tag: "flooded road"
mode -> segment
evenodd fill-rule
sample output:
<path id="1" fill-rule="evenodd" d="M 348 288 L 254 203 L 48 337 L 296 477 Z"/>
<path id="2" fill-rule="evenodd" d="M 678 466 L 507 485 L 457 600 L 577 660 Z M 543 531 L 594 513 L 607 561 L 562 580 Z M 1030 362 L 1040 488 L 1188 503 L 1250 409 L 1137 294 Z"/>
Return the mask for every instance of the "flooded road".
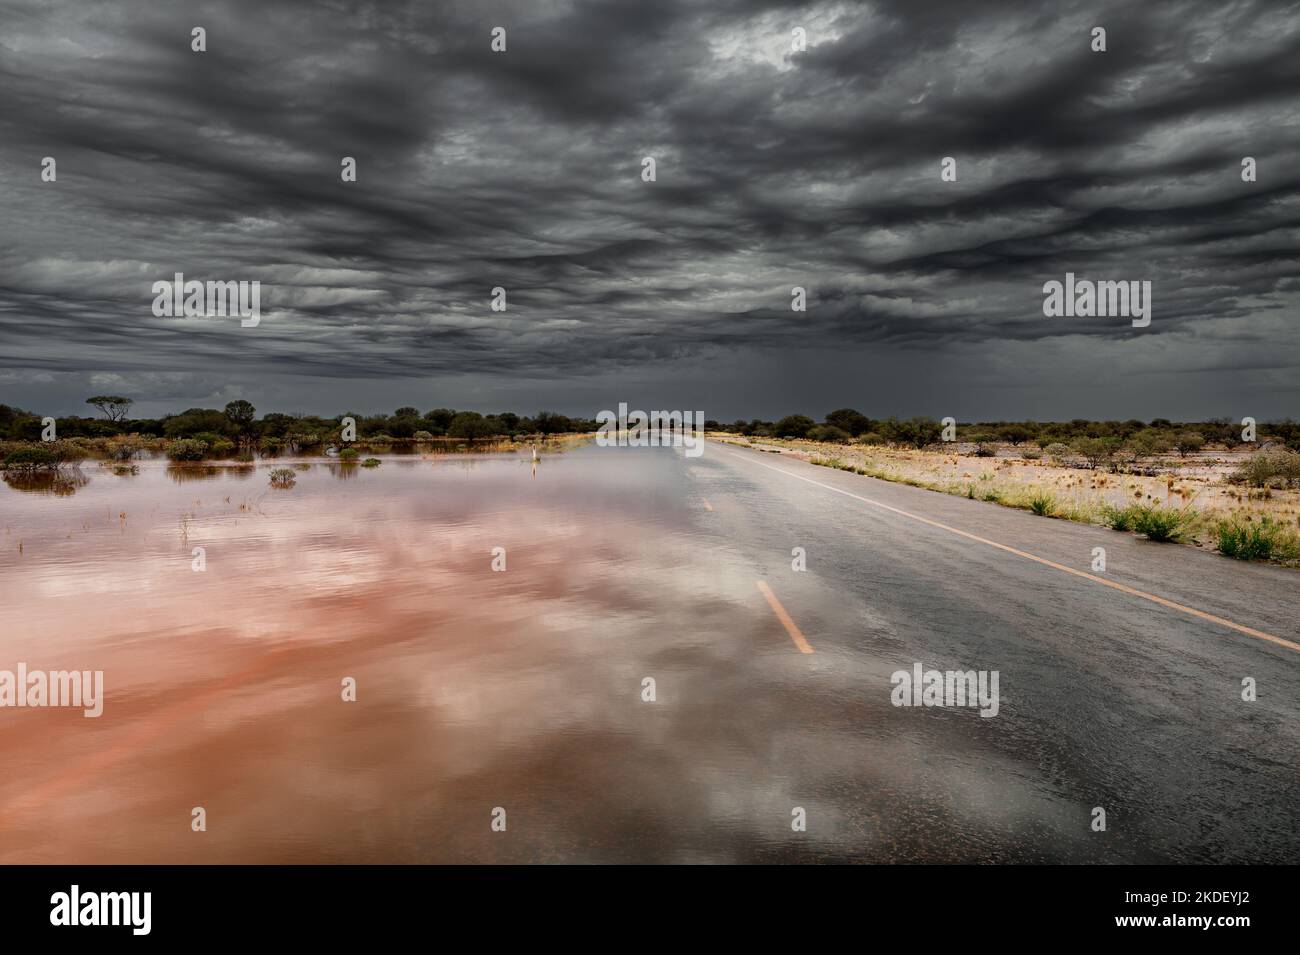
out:
<path id="1" fill-rule="evenodd" d="M 672 449 L 582 447 L 532 463 L 525 455 L 385 457 L 377 469 L 309 461 L 289 489 L 268 488 L 269 466 L 180 470 L 148 461 L 134 477 L 86 466 L 87 483 L 58 494 L 0 486 L 0 669 L 103 670 L 103 715 L 90 720 L 71 708 L 0 708 L 0 863 L 196 862 L 1293 861 L 1299 858 L 1300 654 L 1117 594 L 837 498 L 752 462 L 768 456 L 711 446 L 696 460 Z M 893 706 L 891 673 L 923 666 L 1001 671 L 1001 711 Z M 1294 602 L 1276 568 L 1247 568 L 1222 613 L 1253 613 L 1252 625 L 1296 639 Z M 819 481 L 961 511 L 952 521 L 986 519 L 990 506 L 782 461 Z M 996 531 L 1049 551 L 1095 531 L 1007 511 Z M 1160 578 L 1207 604 L 1196 574 L 1222 574 L 1189 552 L 1190 568 Z M 1241 702 L 1242 676 L 1259 680 L 1259 700 Z M 1107 830 L 1093 830 L 1094 807 L 1106 808 Z M 794 570 L 793 548 L 804 548 L 807 571 Z M 200 806 L 207 830 L 191 827 Z"/>

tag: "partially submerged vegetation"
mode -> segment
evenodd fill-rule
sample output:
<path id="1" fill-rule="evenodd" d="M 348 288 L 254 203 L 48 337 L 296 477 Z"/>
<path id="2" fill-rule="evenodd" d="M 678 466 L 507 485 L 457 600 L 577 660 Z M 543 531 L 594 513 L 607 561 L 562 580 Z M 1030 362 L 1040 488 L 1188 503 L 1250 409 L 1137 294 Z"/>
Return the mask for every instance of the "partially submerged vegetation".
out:
<path id="1" fill-rule="evenodd" d="M 342 461 L 356 460 L 363 451 L 432 454 L 515 450 L 524 445 L 549 444 L 564 435 L 586 435 L 596 430 L 596 422 L 543 411 L 530 417 L 508 412 L 492 414 L 439 408 L 423 413 L 412 407 L 398 408 L 392 415 L 349 413 L 330 418 L 273 412 L 258 418 L 253 404 L 242 400 L 229 402 L 223 409 L 194 408 L 158 419 L 128 419 L 132 401 L 122 396 L 95 396 L 87 401 L 102 412 L 103 418 L 69 416 L 55 419 L 56 442 L 41 440 L 46 428 L 38 414 L 0 404 L 0 466 L 8 472 L 50 471 L 91 457 L 119 463 L 129 475 L 131 462 L 144 457 L 163 457 L 180 465 L 219 461 L 247 464 L 259 459 L 334 454 Z"/>

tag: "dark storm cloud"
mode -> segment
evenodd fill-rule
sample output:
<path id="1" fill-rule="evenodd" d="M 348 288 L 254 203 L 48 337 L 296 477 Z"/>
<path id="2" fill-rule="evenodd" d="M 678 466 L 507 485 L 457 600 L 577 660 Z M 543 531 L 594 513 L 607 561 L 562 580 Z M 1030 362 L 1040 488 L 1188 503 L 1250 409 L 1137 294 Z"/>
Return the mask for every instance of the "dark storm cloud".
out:
<path id="1" fill-rule="evenodd" d="M 998 389 L 1029 388 L 1044 377 L 1020 349 L 1038 345 L 1056 361 L 1055 382 L 1094 383 L 1097 363 L 1132 374 L 1153 366 L 1182 374 L 1179 396 L 1219 389 L 1235 402 L 1221 368 L 1296 371 L 1300 216 L 1300 23 L 1284 5 L 1185 1 L 1167 4 L 667 2 L 274 3 L 227 0 L 180 11 L 153 3 L 0 2 L 0 173 L 6 203 L 0 243 L 0 388 L 63 379 L 71 391 L 105 380 L 141 396 L 206 395 L 216 381 L 275 381 L 290 396 L 294 379 L 417 380 L 424 376 L 566 381 L 674 362 L 684 381 L 707 363 L 753 361 L 753 381 L 769 374 L 770 360 L 806 350 L 974 358 L 999 376 L 973 375 L 954 394 L 977 414 Z M 1153 281 L 1152 325 L 1042 317 L 1042 284 L 1065 275 Z M 263 320 L 255 330 L 227 320 L 154 318 L 150 285 L 179 271 L 189 278 L 261 280 Z M 773 390 L 797 401 L 818 376 L 802 370 Z M 708 392 L 713 408 L 750 393 L 741 367 L 732 394 Z M 1282 414 L 1297 395 L 1293 384 L 1259 414 Z M 58 159 L 58 183 L 39 181 L 41 157 Z M 508 52 L 489 51 L 491 27 L 508 28 Z M 879 385 L 907 395 L 918 383 L 885 374 Z M 340 182 L 341 157 L 357 158 L 359 182 Z M 1259 182 L 1241 182 L 1240 159 L 1259 159 Z M 809 311 L 790 311 L 791 287 L 808 288 Z M 958 182 L 939 181 L 941 157 L 957 158 Z M 640 182 L 642 156 L 657 158 L 658 182 Z M 1107 53 L 1090 51 L 1090 29 L 1107 27 Z M 490 289 L 508 289 L 509 311 L 490 311 Z M 207 29 L 207 53 L 190 52 L 191 27 Z M 791 28 L 807 30 L 808 51 L 791 53 Z M 1058 414 L 1050 395 L 1020 416 Z"/>

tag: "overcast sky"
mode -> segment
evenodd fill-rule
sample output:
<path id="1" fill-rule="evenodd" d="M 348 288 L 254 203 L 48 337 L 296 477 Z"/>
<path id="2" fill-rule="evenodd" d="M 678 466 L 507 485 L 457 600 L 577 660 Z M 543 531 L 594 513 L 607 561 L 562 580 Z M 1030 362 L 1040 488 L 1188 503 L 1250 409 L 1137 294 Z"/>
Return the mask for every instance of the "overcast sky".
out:
<path id="1" fill-rule="evenodd" d="M 124 393 L 147 415 L 248 397 L 263 411 L 389 411 L 401 405 L 594 414 L 603 408 L 698 409 L 719 420 L 855 407 L 873 416 L 925 414 L 962 419 L 1300 417 L 1300 20 L 1294 5 L 1241 2 L 944 2 L 806 3 L 747 0 L 377 2 L 0 0 L 0 401 L 44 413 L 84 412 L 88 394 Z M 1043 284 L 1065 276 L 1152 281 L 1152 323 L 1138 330 L 1123 318 L 1045 318 Z M 178 272 L 193 280 L 260 280 L 262 320 L 154 317 L 152 284 Z M 791 311 L 791 287 L 807 288 L 807 312 Z M 342 157 L 357 158 L 357 182 L 341 181 Z M 490 310 L 492 287 L 507 289 L 507 312 Z M 1242 157 L 1258 160 L 1257 182 L 1242 182 Z M 191 52 L 194 26 L 207 29 L 207 52 Z M 44 156 L 56 158 L 57 182 L 40 181 Z M 944 156 L 957 160 L 957 182 L 940 181 Z M 1092 27 L 1105 27 L 1107 52 L 1092 52 Z M 642 182 L 642 157 L 655 157 L 657 182 Z M 495 26 L 506 28 L 506 52 L 490 50 Z M 794 27 L 806 30 L 807 52 L 792 52 Z"/>

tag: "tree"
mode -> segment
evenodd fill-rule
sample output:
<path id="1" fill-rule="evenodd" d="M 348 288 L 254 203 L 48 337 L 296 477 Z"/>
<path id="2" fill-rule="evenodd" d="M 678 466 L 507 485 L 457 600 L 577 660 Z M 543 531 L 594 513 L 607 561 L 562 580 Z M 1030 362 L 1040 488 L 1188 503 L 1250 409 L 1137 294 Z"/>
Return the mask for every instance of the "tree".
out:
<path id="1" fill-rule="evenodd" d="M 1034 437 L 1034 433 L 1029 427 L 1019 424 L 1010 424 L 1003 427 L 1000 432 L 1002 439 L 1008 442 L 1014 447 Z"/>
<path id="2" fill-rule="evenodd" d="M 428 411 L 423 418 L 433 427 L 428 428 L 436 434 L 440 434 L 445 432 L 456 413 L 454 410 L 443 408 L 439 408 Z"/>
<path id="3" fill-rule="evenodd" d="M 240 399 L 229 403 L 225 406 L 224 414 L 238 432 L 245 432 L 254 420 L 256 415 L 256 409 L 250 402 Z"/>
<path id="4" fill-rule="evenodd" d="M 225 433 L 230 426 L 230 419 L 222 412 L 215 409 L 191 408 L 180 414 L 166 418 L 163 422 L 163 433 L 168 439 L 187 438 L 202 432 Z"/>
<path id="5" fill-rule="evenodd" d="M 134 400 L 120 396 L 101 395 L 86 399 L 86 403 L 95 407 L 106 416 L 109 421 L 116 422 L 123 420 Z"/>
<path id="6" fill-rule="evenodd" d="M 420 417 L 420 413 L 418 409 L 409 406 L 396 409 L 394 413 L 394 417 L 399 418 L 416 418 Z"/>
<path id="7" fill-rule="evenodd" d="M 1096 438 L 1086 437 L 1076 439 L 1071 445 L 1072 449 L 1084 459 L 1088 468 L 1094 469 L 1110 460 L 1119 448 L 1120 442 L 1118 438 Z"/>
<path id="8" fill-rule="evenodd" d="M 918 417 L 902 421 L 892 417 L 881 423 L 881 431 L 886 439 L 897 444 L 908 444 L 920 449 L 938 441 L 942 433 L 942 426 L 933 419 Z"/>
<path id="9" fill-rule="evenodd" d="M 1166 453 L 1171 447 L 1171 443 L 1164 433 L 1154 428 L 1144 428 L 1129 439 L 1130 444 L 1139 457 L 1150 457 Z"/>
<path id="10" fill-rule="evenodd" d="M 826 424 L 839 429 L 855 437 L 871 429 L 872 422 L 863 414 L 853 409 L 844 408 L 834 411 L 826 415 L 825 420 Z"/>
<path id="11" fill-rule="evenodd" d="M 804 438 L 816 423 L 810 418 L 803 415 L 790 415 L 779 420 L 773 430 L 777 437 Z"/>
<path id="12" fill-rule="evenodd" d="M 481 438 L 490 436 L 494 430 L 490 423 L 478 412 L 460 412 L 455 415 L 448 428 L 448 435 L 452 437 L 470 439 Z"/>
<path id="13" fill-rule="evenodd" d="M 1197 432 L 1191 431 L 1186 431 L 1178 433 L 1174 440 L 1174 447 L 1182 458 L 1189 454 L 1200 450 L 1206 442 L 1204 436 Z"/>
<path id="14" fill-rule="evenodd" d="M 558 434 L 570 432 L 574 430 L 571 420 L 566 416 L 557 413 L 546 411 L 540 411 L 534 416 L 535 427 L 538 432 L 544 434 Z"/>

